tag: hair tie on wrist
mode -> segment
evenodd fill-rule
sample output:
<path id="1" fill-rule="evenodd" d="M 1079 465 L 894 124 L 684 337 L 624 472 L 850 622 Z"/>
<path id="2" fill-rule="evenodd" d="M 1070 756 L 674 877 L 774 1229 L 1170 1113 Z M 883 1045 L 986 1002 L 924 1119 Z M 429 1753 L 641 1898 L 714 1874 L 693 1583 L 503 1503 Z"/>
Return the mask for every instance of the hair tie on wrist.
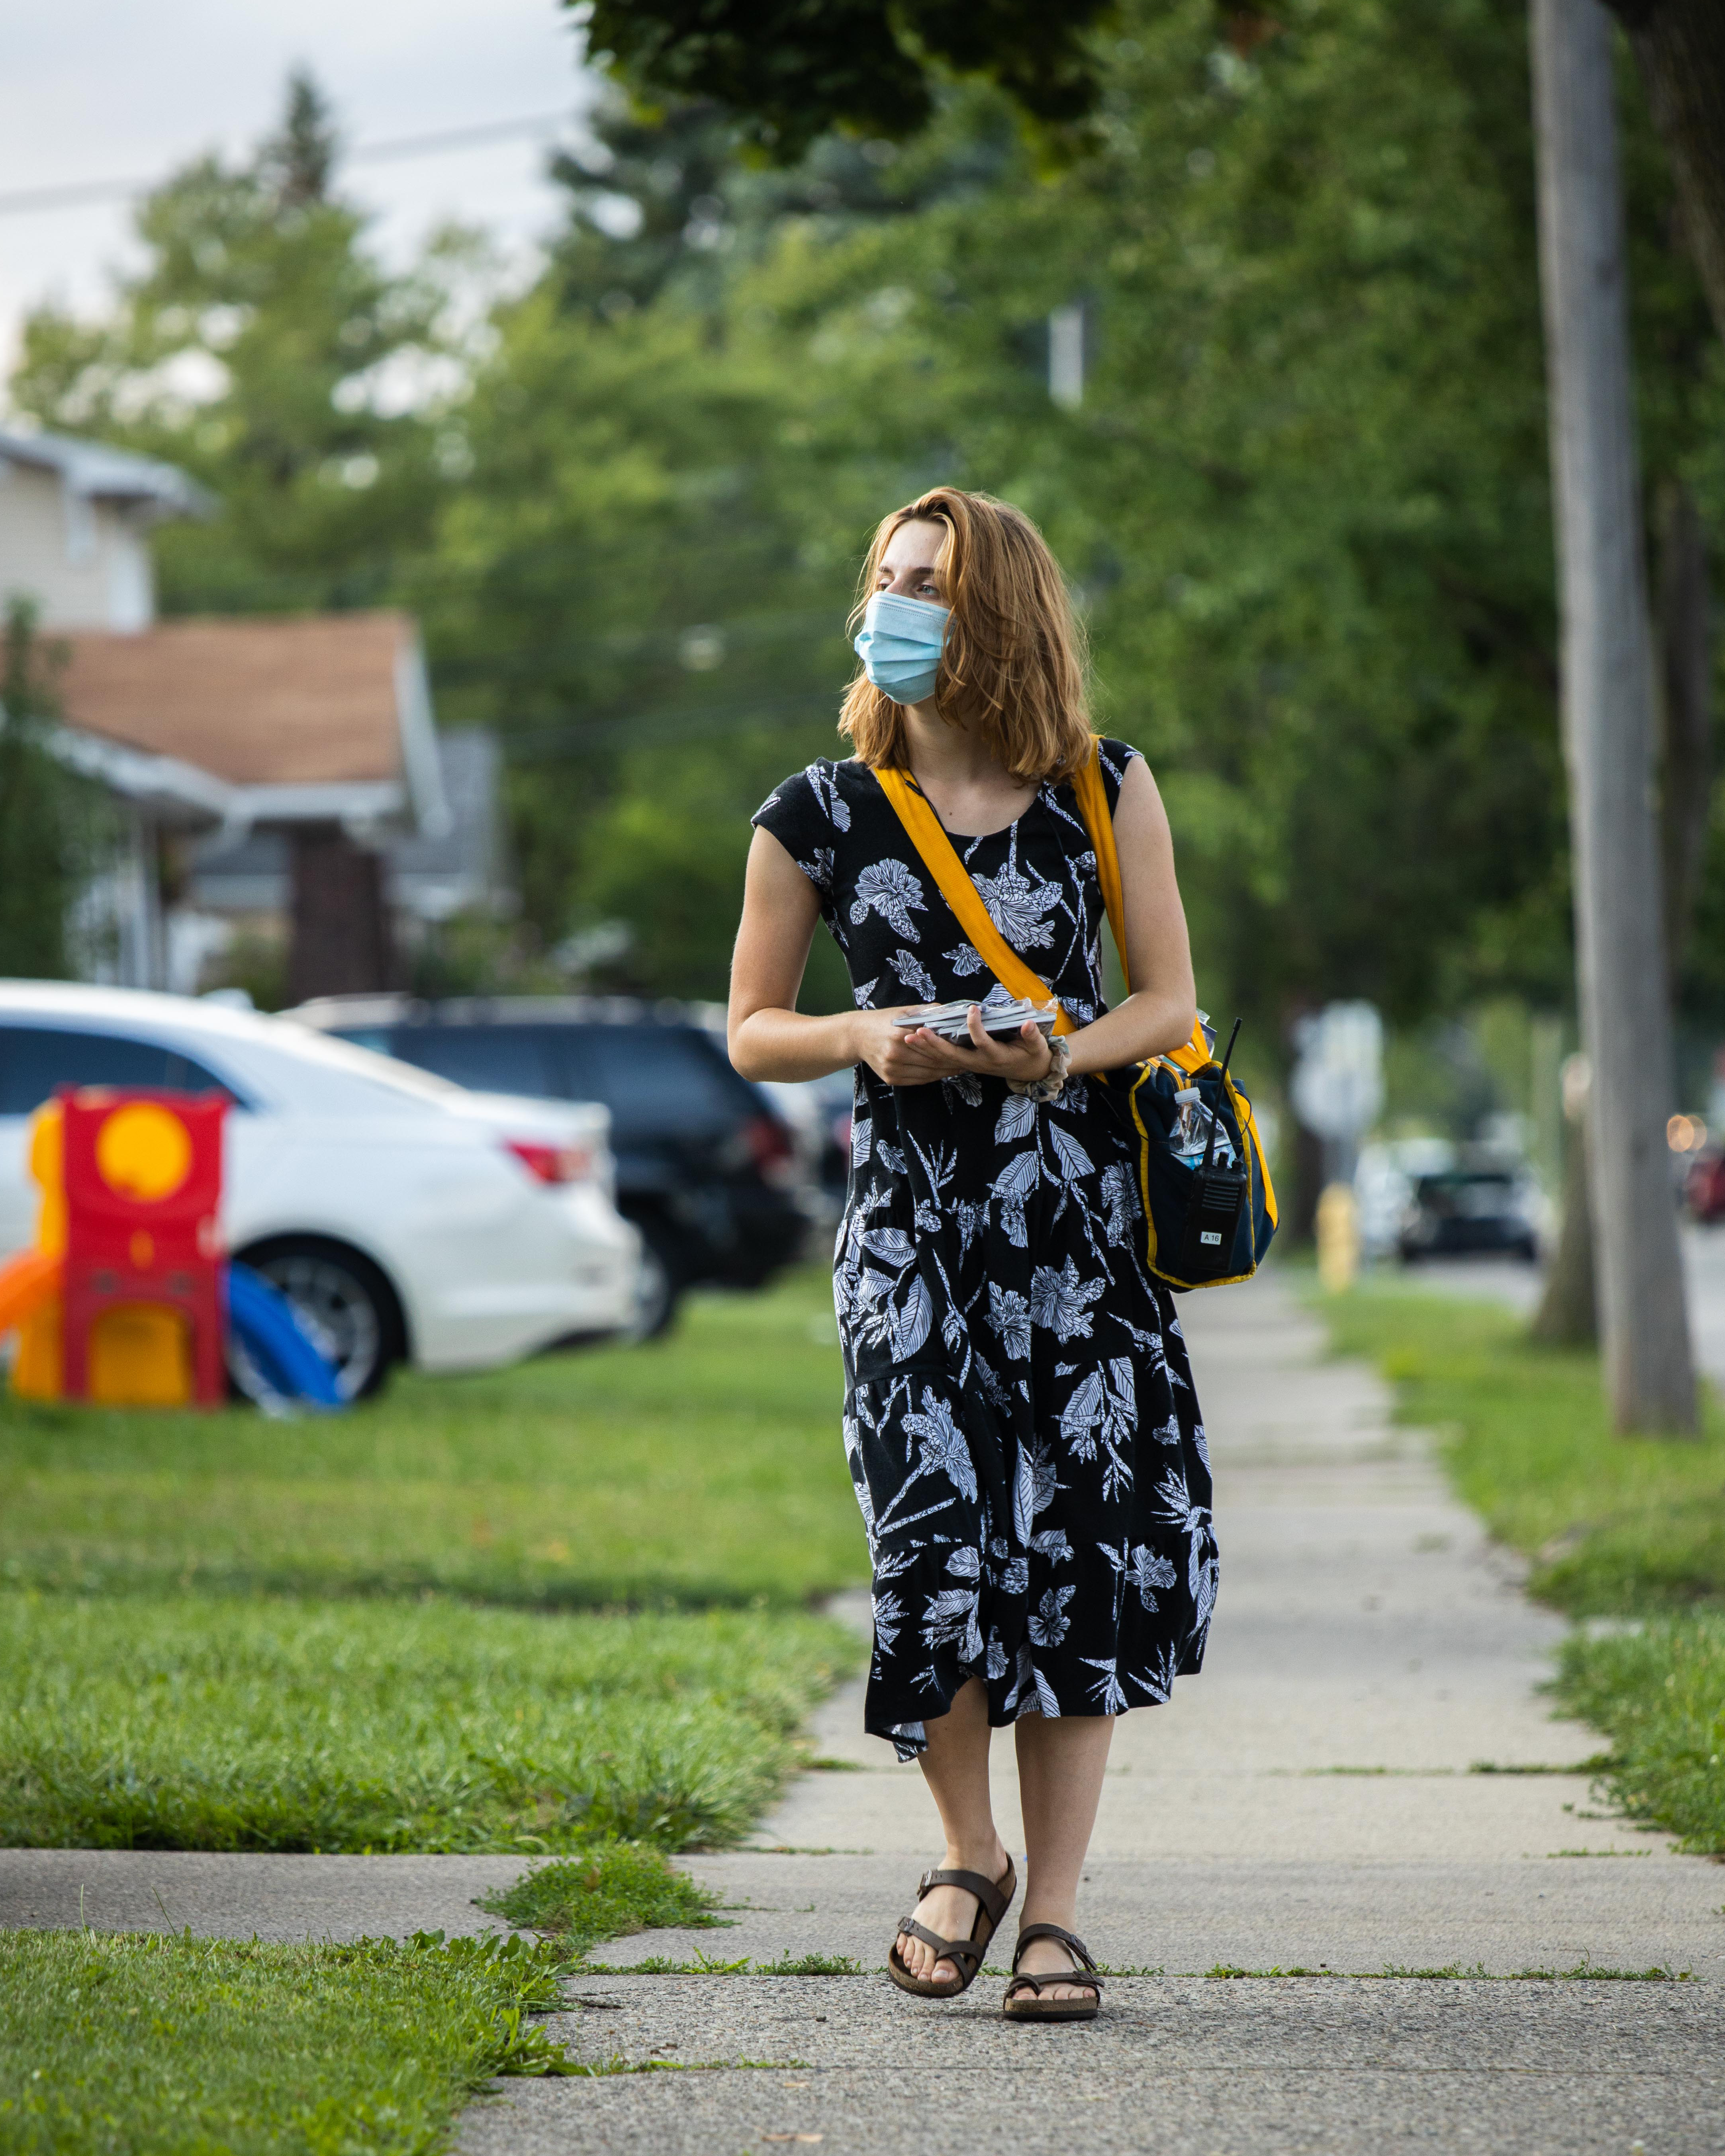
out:
<path id="1" fill-rule="evenodd" d="M 1059 1096 L 1066 1081 L 1070 1066 L 1070 1046 L 1066 1037 L 1056 1035 L 1050 1038 L 1048 1044 L 1050 1057 L 1050 1068 L 1042 1078 L 1029 1081 L 1007 1081 L 1009 1091 L 1037 1102 L 1050 1101 Z"/>

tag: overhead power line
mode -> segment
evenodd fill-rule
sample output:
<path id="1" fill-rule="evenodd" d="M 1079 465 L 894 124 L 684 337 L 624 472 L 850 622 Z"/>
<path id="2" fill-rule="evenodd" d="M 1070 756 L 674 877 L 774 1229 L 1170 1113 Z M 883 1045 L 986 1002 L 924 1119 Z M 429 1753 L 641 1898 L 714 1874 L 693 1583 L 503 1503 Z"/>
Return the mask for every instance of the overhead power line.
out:
<path id="1" fill-rule="evenodd" d="M 345 153 L 345 162 L 356 163 L 385 162 L 483 146 L 488 143 L 553 131 L 567 122 L 568 111 L 528 116 L 360 145 Z M 30 213 L 131 198 L 162 184 L 162 174 L 144 178 L 113 178 L 0 192 L 0 216 Z"/>
<path id="2" fill-rule="evenodd" d="M 555 760 L 590 750 L 639 746 L 700 737 L 780 729 L 814 721 L 837 723 L 837 694 L 807 691 L 775 698 L 750 698 L 643 715 L 506 726 L 499 731 L 506 756 L 515 763 Z"/>

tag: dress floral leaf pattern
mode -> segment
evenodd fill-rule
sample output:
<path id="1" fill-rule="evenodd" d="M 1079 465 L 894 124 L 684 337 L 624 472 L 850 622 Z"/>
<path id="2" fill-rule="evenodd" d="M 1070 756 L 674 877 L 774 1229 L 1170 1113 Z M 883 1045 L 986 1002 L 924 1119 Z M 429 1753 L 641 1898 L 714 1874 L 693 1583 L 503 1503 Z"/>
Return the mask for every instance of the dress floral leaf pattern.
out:
<path id="1" fill-rule="evenodd" d="M 1176 1676 L 1199 1669 L 1219 1580 L 1208 1452 L 1183 1340 L 1168 1294 L 1144 1271 L 1132 1136 L 1107 1089 L 1075 1080 L 1055 1101 L 1038 1105 L 980 1075 L 896 1090 L 857 1069 L 849 1190 L 834 1250 L 834 1298 L 845 1372 L 843 1434 L 873 1561 L 875 1638 L 865 1720 L 909 1758 L 967 1680 L 981 1676 L 996 1726 L 1026 1713 L 1098 1715 L 1167 1701 Z M 810 878 L 862 1009 L 1003 993 L 962 931 L 871 773 L 857 762 L 821 760 L 783 783 L 755 815 Z M 997 927 L 1082 1024 L 1101 1014 L 1103 906 L 1087 834 L 1070 788 L 1046 785 L 1007 831 L 952 841 Z M 1111 809 L 1132 749 L 1105 739 L 1100 761 Z"/>

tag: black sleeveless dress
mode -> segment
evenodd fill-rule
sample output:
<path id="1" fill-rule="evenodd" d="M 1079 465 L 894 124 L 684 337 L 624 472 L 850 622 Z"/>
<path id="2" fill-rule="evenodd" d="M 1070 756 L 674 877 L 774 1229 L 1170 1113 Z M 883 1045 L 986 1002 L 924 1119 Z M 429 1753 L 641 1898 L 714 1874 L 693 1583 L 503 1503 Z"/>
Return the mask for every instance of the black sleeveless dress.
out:
<path id="1" fill-rule="evenodd" d="M 1131 1136 L 1106 1086 L 1080 1080 L 1040 1106 L 992 1079 L 968 1075 L 896 1089 L 857 1067 L 849 1194 L 835 1247 L 834 1294 L 845 1372 L 844 1438 L 873 1558 L 874 1641 L 865 1724 L 910 1758 L 969 1676 L 985 1679 L 991 1723 L 1025 1715 L 1099 1715 L 1167 1701 L 1175 1676 L 1199 1668 L 1219 1578 L 1208 1452 L 1183 1340 L 1168 1294 L 1147 1276 Z M 1004 994 L 968 941 L 870 769 L 823 758 L 780 786 L 752 819 L 780 841 L 814 885 L 863 1009 Z M 1105 920 L 1094 855 L 1070 787 L 1045 785 L 1013 827 L 981 839 L 952 840 L 997 927 L 1081 1024 L 1104 1009 L 1098 954 Z M 1132 748 L 1105 739 L 1101 767 L 1111 811 Z"/>

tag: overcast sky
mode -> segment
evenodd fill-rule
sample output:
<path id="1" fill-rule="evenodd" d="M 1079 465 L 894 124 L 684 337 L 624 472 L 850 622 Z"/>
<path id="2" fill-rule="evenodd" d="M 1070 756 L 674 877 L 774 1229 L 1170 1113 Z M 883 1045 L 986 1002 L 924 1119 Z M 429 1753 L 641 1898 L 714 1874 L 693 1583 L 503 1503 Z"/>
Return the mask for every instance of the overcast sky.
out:
<path id="1" fill-rule="evenodd" d="M 567 13 L 551 0 L 54 0 L 54 5 L 8 9 L 4 67 L 0 67 L 0 195 L 90 182 L 158 176 L 213 146 L 238 154 L 275 121 L 289 68 L 308 64 L 334 102 L 347 141 L 357 145 L 532 116 L 578 111 L 587 99 Z M 431 225 L 451 216 L 485 226 L 511 249 L 526 251 L 552 217 L 555 195 L 542 177 L 545 140 L 526 137 L 352 168 L 347 191 L 381 212 L 380 237 L 391 255 L 403 259 Z M 23 313 L 49 295 L 85 310 L 100 300 L 109 267 L 126 256 L 127 205 L 120 202 L 0 215 L 0 379 L 11 367 Z"/>

